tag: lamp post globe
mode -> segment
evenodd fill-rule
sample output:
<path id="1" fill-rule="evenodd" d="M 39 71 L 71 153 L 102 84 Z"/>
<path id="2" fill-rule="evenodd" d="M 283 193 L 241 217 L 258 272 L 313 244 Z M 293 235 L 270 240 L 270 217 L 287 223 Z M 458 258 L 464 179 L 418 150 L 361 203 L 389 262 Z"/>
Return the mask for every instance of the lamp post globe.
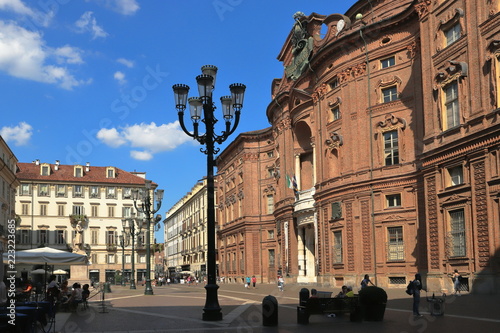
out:
<path id="1" fill-rule="evenodd" d="M 239 83 L 229 85 L 231 96 L 221 96 L 222 114 L 225 124 L 225 129 L 220 136 L 214 133 L 214 128 L 217 120 L 213 114 L 216 108 L 213 102 L 212 94 L 215 88 L 216 75 L 218 70 L 216 66 L 206 65 L 201 68 L 202 74 L 196 77 L 199 96 L 188 99 L 189 86 L 184 84 L 174 84 L 173 89 L 176 109 L 181 127 L 186 134 L 206 147 L 201 150 L 207 157 L 207 267 L 206 302 L 202 319 L 206 321 L 215 321 L 222 320 L 222 312 L 218 302 L 216 272 L 216 240 L 214 178 L 214 154 L 218 153 L 220 149 L 215 147 L 216 143 L 221 144 L 235 131 L 238 125 L 243 104 L 243 99 L 246 86 Z M 193 132 L 187 129 L 184 122 L 184 113 L 187 101 L 189 103 L 190 115 L 193 126 Z M 205 134 L 199 134 L 199 122 L 205 124 Z"/>

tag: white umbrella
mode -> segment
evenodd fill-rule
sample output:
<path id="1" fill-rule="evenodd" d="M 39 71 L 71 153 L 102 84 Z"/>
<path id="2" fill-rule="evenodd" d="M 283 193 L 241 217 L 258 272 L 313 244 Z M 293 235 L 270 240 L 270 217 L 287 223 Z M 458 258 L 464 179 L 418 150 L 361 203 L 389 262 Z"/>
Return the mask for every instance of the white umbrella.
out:
<path id="1" fill-rule="evenodd" d="M 31 271 L 31 274 L 44 274 L 47 272 L 44 269 L 41 268 Z"/>
<path id="2" fill-rule="evenodd" d="M 65 275 L 69 273 L 61 269 L 56 269 L 58 270 L 53 271 L 53 274 L 60 275 Z"/>
<path id="3" fill-rule="evenodd" d="M 86 255 L 78 254 L 46 247 L 39 248 L 21 251 L 17 251 L 15 254 L 15 263 L 31 264 L 36 265 L 36 264 L 63 265 L 84 265 L 88 263 L 88 259 Z M 3 256 L 3 262 L 8 263 L 12 259 L 6 251 Z"/>

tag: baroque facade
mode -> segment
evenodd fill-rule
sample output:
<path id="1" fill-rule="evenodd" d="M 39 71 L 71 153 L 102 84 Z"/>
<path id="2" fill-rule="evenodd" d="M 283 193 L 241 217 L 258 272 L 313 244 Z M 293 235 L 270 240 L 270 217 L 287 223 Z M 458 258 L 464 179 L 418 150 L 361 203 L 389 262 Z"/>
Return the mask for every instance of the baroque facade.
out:
<path id="1" fill-rule="evenodd" d="M 276 196 L 274 216 L 278 230 L 280 264 L 290 279 L 299 282 L 358 286 L 364 274 L 369 274 L 381 286 L 405 286 L 417 271 L 425 276 L 430 290 L 451 290 L 450 274 L 456 268 L 466 278 L 464 287 L 479 291 L 491 291 L 498 287 L 500 235 L 499 215 L 500 131 L 499 104 L 500 6 L 498 1 L 387 1 L 358 1 L 344 14 L 319 15 L 296 13 L 294 25 L 278 57 L 285 67 L 283 77 L 272 82 L 272 100 L 267 109 L 277 155 L 274 166 L 282 175 L 275 182 Z M 296 189 L 290 188 L 287 178 L 296 180 Z"/>
<path id="2" fill-rule="evenodd" d="M 123 250 L 118 237 L 123 234 L 122 218 L 131 218 L 135 212 L 132 194 L 133 189 L 143 190 L 145 186 L 145 173 L 130 173 L 113 166 L 105 167 L 87 165 L 62 165 L 56 160 L 55 164 L 43 163 L 37 160 L 32 163 L 18 163 L 17 176 L 20 182 L 16 197 L 16 212 L 21 218 L 17 231 L 17 250 L 48 246 L 53 248 L 87 254 L 90 262 L 86 275 L 88 279 L 97 282 L 114 281 L 117 270 L 122 272 L 122 263 L 124 263 L 124 278 L 130 281 L 132 256 L 130 236 L 125 236 L 125 246 Z M 145 241 L 146 227 L 136 236 L 135 257 L 135 281 L 143 281 L 146 273 L 146 252 Z"/>

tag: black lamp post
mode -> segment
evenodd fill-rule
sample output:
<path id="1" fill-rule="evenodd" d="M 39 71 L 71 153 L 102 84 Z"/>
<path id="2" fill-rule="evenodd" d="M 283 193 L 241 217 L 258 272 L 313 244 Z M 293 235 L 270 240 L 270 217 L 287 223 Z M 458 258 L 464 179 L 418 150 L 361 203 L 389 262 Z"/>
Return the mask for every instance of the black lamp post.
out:
<path id="1" fill-rule="evenodd" d="M 153 216 L 160 209 L 162 200 L 163 198 L 164 190 L 158 189 L 153 195 L 153 199 L 151 196 L 151 180 L 145 180 L 145 188 L 139 192 L 138 188 L 132 191 L 132 196 L 136 210 L 141 213 L 143 213 L 147 224 L 146 227 L 146 260 L 147 258 L 146 274 L 145 295 L 154 295 L 152 287 L 150 274 L 151 270 L 151 252 L 150 231 L 152 222 L 156 225 L 161 219 L 161 215 Z M 156 196 L 157 207 L 155 211 L 154 207 L 154 196 Z M 138 201 L 140 201 L 138 205 Z"/>
<path id="2" fill-rule="evenodd" d="M 141 234 L 143 224 L 142 219 L 136 218 L 134 213 L 131 218 L 122 219 L 123 232 L 132 238 L 132 246 L 131 261 L 132 267 L 130 285 L 130 289 L 136 289 L 135 278 L 135 237 Z M 128 224 L 128 232 L 127 229 L 127 222 Z M 137 227 L 137 232 L 135 231 Z"/>
<path id="3" fill-rule="evenodd" d="M 215 106 L 212 99 L 212 93 L 215 88 L 217 66 L 207 65 L 201 68 L 202 74 L 196 77 L 200 97 L 189 97 L 190 115 L 193 124 L 194 132 L 187 131 L 183 120 L 189 90 L 189 86 L 182 84 L 177 84 L 173 86 L 176 107 L 181 127 L 187 135 L 197 140 L 201 144 L 207 147 L 200 150 L 207 155 L 207 243 L 208 247 L 207 262 L 208 282 L 206 286 L 206 301 L 202 320 L 211 321 L 222 320 L 222 315 L 218 300 L 216 278 L 216 257 L 215 224 L 214 176 L 214 155 L 221 149 L 213 147 L 215 143 L 221 144 L 233 133 L 238 125 L 246 86 L 238 83 L 229 85 L 231 96 L 224 96 L 220 98 L 222 105 L 222 113 L 225 123 L 225 131 L 220 135 L 214 134 L 214 126 L 218 120 L 214 117 Z M 204 134 L 200 134 L 198 129 L 200 121 L 204 123 L 206 129 Z M 232 125 L 233 117 L 235 123 Z"/>
<path id="4" fill-rule="evenodd" d="M 119 236 L 119 239 L 120 245 L 122 249 L 122 274 L 121 285 L 124 286 L 125 286 L 125 278 L 124 280 L 125 274 L 125 270 L 124 272 L 125 266 L 125 239 L 123 234 Z"/>

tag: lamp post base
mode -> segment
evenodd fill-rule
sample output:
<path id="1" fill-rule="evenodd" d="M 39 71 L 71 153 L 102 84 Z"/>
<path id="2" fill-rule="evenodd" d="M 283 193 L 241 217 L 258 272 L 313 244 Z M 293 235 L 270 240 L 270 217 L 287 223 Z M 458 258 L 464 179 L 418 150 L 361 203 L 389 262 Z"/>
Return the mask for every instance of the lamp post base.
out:
<path id="1" fill-rule="evenodd" d="M 136 286 L 135 281 L 133 278 L 130 282 L 130 289 L 136 289 Z"/>
<path id="2" fill-rule="evenodd" d="M 145 288 L 145 289 L 144 295 L 154 295 L 153 289 L 152 288 L 151 281 L 150 279 L 146 279 Z"/>
<path id="3" fill-rule="evenodd" d="M 206 302 L 205 306 L 203 310 L 204 312 L 202 318 L 205 321 L 218 321 L 222 320 L 222 314 L 221 309 L 218 303 L 217 289 L 220 287 L 216 284 L 208 284 L 205 286 L 206 292 Z"/>

